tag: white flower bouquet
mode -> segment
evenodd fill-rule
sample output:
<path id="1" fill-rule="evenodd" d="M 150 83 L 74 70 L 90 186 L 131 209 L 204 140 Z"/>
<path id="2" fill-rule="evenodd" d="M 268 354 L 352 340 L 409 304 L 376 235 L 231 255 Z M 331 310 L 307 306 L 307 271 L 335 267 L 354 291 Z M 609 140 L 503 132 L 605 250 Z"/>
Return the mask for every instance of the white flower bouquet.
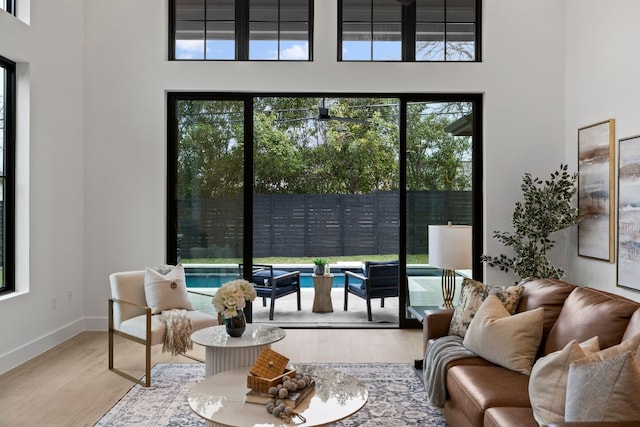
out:
<path id="1" fill-rule="evenodd" d="M 226 319 L 236 316 L 238 310 L 241 310 L 245 307 L 246 301 L 252 301 L 257 297 L 256 292 L 253 286 L 249 281 L 242 279 L 238 279 L 226 283 L 222 285 L 213 298 L 212 302 L 216 310 Z"/>

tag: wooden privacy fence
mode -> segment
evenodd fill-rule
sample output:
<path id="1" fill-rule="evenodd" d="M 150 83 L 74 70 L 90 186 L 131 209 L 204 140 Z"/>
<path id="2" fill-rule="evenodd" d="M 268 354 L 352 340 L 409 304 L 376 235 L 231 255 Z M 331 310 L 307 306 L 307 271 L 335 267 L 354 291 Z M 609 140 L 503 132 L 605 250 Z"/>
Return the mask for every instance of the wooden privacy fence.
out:
<path id="1" fill-rule="evenodd" d="M 281 256 L 288 257 L 342 256 L 370 254 L 398 254 L 400 216 L 399 207 L 399 191 L 382 191 L 367 195 L 287 194 L 254 194 L 253 257 Z M 179 209 L 179 250 L 182 258 L 211 258 L 242 257 L 243 210 L 242 195 L 234 198 L 222 198 L 183 202 Z M 407 253 L 419 254 L 428 252 L 428 224 L 445 224 L 449 220 L 456 224 L 472 224 L 471 191 L 416 191 L 407 193 Z"/>

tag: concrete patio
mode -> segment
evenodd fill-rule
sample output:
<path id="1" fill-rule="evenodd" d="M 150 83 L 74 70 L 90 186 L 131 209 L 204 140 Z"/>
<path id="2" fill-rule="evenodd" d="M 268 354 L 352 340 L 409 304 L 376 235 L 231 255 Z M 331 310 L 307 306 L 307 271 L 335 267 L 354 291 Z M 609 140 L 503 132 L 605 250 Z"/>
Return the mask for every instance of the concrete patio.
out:
<path id="1" fill-rule="evenodd" d="M 268 320 L 269 314 L 269 299 L 263 308 L 261 299 L 256 299 L 253 304 L 253 322 L 267 323 L 274 326 L 304 328 L 325 327 L 346 328 L 344 327 L 363 328 L 390 327 L 397 326 L 399 321 L 399 298 L 386 298 L 384 307 L 380 307 L 380 299 L 372 300 L 372 321 L 367 321 L 366 301 L 350 294 L 348 300 L 348 311 L 343 310 L 344 298 L 344 287 L 332 287 L 331 294 L 333 312 L 315 313 L 312 310 L 315 289 L 311 288 L 301 288 L 301 311 L 297 311 L 296 297 L 294 293 L 276 300 L 274 320 Z M 438 306 L 442 304 L 442 297 L 439 277 L 409 277 L 410 300 L 412 305 L 427 306 Z M 209 298 L 196 295 L 193 300 L 198 309 L 212 314 L 216 313 Z M 214 293 L 215 289 L 198 289 L 199 292 Z M 455 297 L 459 295 L 459 286 Z"/>

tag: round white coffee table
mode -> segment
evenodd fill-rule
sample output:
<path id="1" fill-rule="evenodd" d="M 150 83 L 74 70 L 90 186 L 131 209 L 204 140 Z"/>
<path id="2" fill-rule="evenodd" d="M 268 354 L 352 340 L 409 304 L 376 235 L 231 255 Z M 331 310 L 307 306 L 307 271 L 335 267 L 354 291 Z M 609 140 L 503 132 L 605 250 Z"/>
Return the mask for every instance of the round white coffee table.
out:
<path id="1" fill-rule="evenodd" d="M 206 420 L 207 426 L 267 426 L 283 427 L 320 426 L 330 424 L 350 416 L 360 410 L 368 400 L 368 391 L 365 385 L 356 378 L 340 371 L 316 365 L 300 365 L 293 366 L 297 372 L 309 373 L 316 383 L 315 388 L 294 410 L 305 417 L 305 423 L 296 417 L 293 424 L 288 424 L 268 413 L 263 404 L 245 402 L 245 396 L 249 390 L 246 386 L 246 380 L 250 367 L 232 369 L 204 379 L 193 388 L 188 397 L 189 405 L 195 413 Z"/>
<path id="2" fill-rule="evenodd" d="M 195 332 L 190 336 L 193 342 L 205 347 L 205 376 L 210 376 L 226 370 L 243 366 L 252 366 L 264 348 L 270 348 L 271 344 L 283 339 L 287 333 L 281 328 L 258 324 L 248 324 L 244 333 L 241 337 L 230 337 L 227 333 L 224 325 L 205 328 Z"/>

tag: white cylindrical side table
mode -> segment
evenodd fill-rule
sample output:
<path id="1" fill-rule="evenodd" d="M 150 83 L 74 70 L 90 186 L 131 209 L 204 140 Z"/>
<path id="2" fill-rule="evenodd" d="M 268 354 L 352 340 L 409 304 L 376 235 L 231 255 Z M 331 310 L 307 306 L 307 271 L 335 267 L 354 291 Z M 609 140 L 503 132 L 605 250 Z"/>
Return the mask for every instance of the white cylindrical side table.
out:
<path id="1" fill-rule="evenodd" d="M 226 327 L 222 325 L 202 329 L 193 333 L 191 338 L 194 343 L 204 346 L 206 350 L 205 355 L 205 376 L 210 376 L 227 370 L 245 366 L 252 366 L 264 348 L 270 348 L 272 343 L 282 340 L 286 334 L 283 329 L 265 325 L 247 324 L 246 330 L 241 337 L 230 337 L 226 332 Z"/>

